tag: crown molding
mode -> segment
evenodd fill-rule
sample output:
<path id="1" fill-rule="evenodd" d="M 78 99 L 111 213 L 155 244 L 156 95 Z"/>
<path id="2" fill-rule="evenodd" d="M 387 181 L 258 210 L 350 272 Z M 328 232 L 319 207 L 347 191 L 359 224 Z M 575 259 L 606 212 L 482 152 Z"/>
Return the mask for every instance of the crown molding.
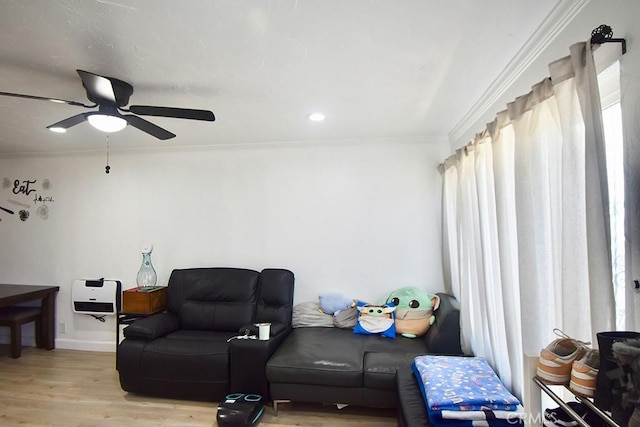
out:
<path id="1" fill-rule="evenodd" d="M 124 153 L 132 154 L 170 152 L 197 152 L 213 150 L 234 150 L 297 147 L 317 147 L 363 145 L 371 146 L 376 145 L 420 144 L 435 145 L 449 145 L 448 135 L 442 134 L 425 134 L 427 135 L 372 137 L 332 139 L 280 140 L 252 142 L 215 143 L 211 144 L 140 147 L 111 147 L 109 151 L 113 155 Z M 104 147 L 93 149 L 77 150 L 0 153 L 0 160 L 18 158 L 63 158 L 71 156 L 106 156 L 106 151 Z"/>
<path id="2" fill-rule="evenodd" d="M 448 134 L 450 143 L 457 143 L 470 129 L 494 104 L 553 41 L 558 35 L 573 19 L 590 0 L 560 0 L 554 8 L 532 35 L 479 99 Z"/>

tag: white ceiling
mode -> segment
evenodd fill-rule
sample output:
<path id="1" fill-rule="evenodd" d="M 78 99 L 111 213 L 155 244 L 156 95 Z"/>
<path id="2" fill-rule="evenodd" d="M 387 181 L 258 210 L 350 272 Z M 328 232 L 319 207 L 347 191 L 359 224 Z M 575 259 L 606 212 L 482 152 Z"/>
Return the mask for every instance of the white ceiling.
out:
<path id="1" fill-rule="evenodd" d="M 215 123 L 152 117 L 146 118 L 178 135 L 165 143 L 131 127 L 108 137 L 111 148 L 229 144 L 398 137 L 445 138 L 459 124 L 562 0 L 234 0 L 114 0 L 1 0 L 0 5 L 0 91 L 88 102 L 76 68 L 130 82 L 135 89 L 129 104 L 211 109 L 218 117 Z M 103 149 L 106 136 L 83 122 L 62 135 L 49 132 L 45 126 L 87 110 L 80 107 L 0 96 L 0 153 L 67 151 Z M 323 123 L 310 122 L 305 116 L 319 110 L 328 116 Z"/>

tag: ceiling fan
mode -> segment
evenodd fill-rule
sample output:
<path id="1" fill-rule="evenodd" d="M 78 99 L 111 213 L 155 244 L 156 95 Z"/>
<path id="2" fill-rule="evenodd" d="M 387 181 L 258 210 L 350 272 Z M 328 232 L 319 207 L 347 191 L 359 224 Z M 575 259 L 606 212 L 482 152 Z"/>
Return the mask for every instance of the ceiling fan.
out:
<path id="1" fill-rule="evenodd" d="M 86 121 L 96 128 L 104 132 L 116 132 L 130 125 L 159 139 L 166 140 L 175 137 L 176 135 L 138 116 L 141 115 L 207 121 L 216 121 L 213 112 L 205 110 L 156 106 L 134 105 L 124 108 L 129 103 L 129 99 L 133 92 L 133 88 L 131 84 L 115 78 L 102 76 L 81 70 L 76 70 L 80 77 L 88 98 L 95 105 L 88 105 L 78 102 L 55 98 L 4 92 L 0 92 L 0 95 L 61 103 L 88 108 L 98 107 L 97 111 L 87 112 L 75 115 L 46 127 L 55 132 L 64 132 L 71 127 Z M 134 114 L 120 114 L 122 112 Z"/>

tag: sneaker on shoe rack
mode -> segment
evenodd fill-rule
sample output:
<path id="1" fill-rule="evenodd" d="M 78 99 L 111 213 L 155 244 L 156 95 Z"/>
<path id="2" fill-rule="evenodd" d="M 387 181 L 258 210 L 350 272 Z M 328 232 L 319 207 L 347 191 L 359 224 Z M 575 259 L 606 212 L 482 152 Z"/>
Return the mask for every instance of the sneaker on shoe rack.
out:
<path id="1" fill-rule="evenodd" d="M 594 397 L 596 385 L 596 379 L 598 374 L 600 361 L 600 355 L 598 350 L 587 350 L 583 356 L 578 360 L 574 361 L 572 366 L 570 383 L 569 388 L 576 394 L 583 397 Z"/>
<path id="2" fill-rule="evenodd" d="M 568 385 L 570 381 L 572 366 L 573 362 L 581 357 L 585 352 L 589 343 L 583 342 L 569 337 L 558 329 L 554 329 L 554 333 L 562 337 L 553 341 L 546 348 L 541 350 L 538 360 L 536 376 L 544 382 L 548 384 Z"/>
<path id="3" fill-rule="evenodd" d="M 550 426 L 573 427 L 578 425 L 578 422 L 573 419 L 567 412 L 560 407 L 553 409 L 545 409 L 544 414 L 544 420 L 543 424 L 546 426 Z M 566 404 L 584 420 L 590 411 L 587 406 L 582 403 L 571 401 Z"/>

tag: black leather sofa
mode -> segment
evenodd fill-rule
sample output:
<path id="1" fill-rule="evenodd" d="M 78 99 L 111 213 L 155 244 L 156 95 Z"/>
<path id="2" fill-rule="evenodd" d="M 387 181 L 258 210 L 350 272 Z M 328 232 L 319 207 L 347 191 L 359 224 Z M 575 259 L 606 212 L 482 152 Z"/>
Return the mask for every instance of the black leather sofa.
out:
<path id="1" fill-rule="evenodd" d="M 294 276 L 292 272 L 284 269 L 265 269 L 260 272 L 246 269 L 222 268 L 175 269 L 169 279 L 167 293 L 167 311 L 134 321 L 124 331 L 124 340 L 118 345 L 117 366 L 121 386 L 125 391 L 154 396 L 196 400 L 219 401 L 231 392 L 258 393 L 269 399 L 269 391 L 265 375 L 265 363 L 290 332 L 293 306 Z M 256 333 L 254 323 L 271 322 L 271 335 L 269 340 L 232 339 L 246 329 Z"/>
<path id="2" fill-rule="evenodd" d="M 295 401 L 357 405 L 361 406 L 394 408 L 399 407 L 396 373 L 399 369 L 410 374 L 411 364 L 416 356 L 427 354 L 461 355 L 459 318 L 460 314 L 458 301 L 452 296 L 440 292 L 441 303 L 435 314 L 436 320 L 424 337 L 410 339 L 398 335 L 395 340 L 375 335 L 357 335 L 348 329 L 312 327 L 295 328 L 273 354 L 266 366 L 266 373 L 275 410 L 279 401 Z"/>

